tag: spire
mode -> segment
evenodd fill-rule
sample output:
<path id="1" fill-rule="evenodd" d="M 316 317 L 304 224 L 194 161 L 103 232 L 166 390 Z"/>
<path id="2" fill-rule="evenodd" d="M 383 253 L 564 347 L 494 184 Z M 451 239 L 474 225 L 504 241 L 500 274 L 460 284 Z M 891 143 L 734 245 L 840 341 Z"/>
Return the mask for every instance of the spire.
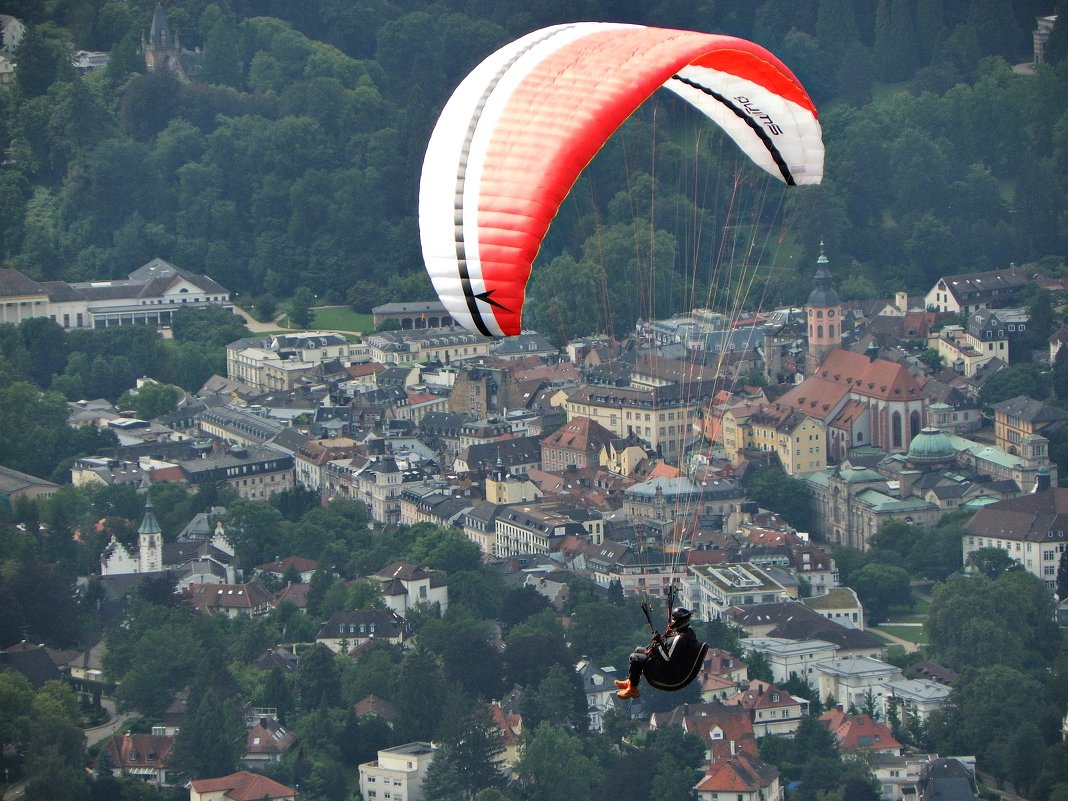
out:
<path id="1" fill-rule="evenodd" d="M 161 534 L 161 529 L 154 515 L 154 508 L 152 504 L 150 494 L 146 494 L 146 498 L 143 519 L 138 530 L 138 534 Z"/>
<path id="2" fill-rule="evenodd" d="M 149 37 L 149 42 L 153 47 L 166 49 L 171 47 L 172 43 L 172 36 L 167 19 L 166 15 L 163 9 L 162 3 L 157 3 L 153 16 Z"/>

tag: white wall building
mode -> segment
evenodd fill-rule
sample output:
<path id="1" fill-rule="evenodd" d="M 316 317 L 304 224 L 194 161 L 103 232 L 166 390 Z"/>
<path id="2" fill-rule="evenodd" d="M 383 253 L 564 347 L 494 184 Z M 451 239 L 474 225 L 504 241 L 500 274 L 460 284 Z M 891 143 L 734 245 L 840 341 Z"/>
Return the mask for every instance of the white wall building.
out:
<path id="1" fill-rule="evenodd" d="M 773 637 L 745 638 L 740 641 L 741 646 L 747 650 L 764 655 L 772 669 L 774 683 L 783 683 L 795 676 L 806 680 L 815 685 L 814 669 L 817 664 L 834 660 L 839 649 L 836 645 L 820 640 L 795 640 Z"/>
<path id="2" fill-rule="evenodd" d="M 414 742 L 379 751 L 377 760 L 359 765 L 360 793 L 364 801 L 423 801 L 422 782 L 434 756 L 434 746 L 427 742 Z"/>
<path id="3" fill-rule="evenodd" d="M 820 698 L 824 700 L 832 695 L 843 707 L 854 706 L 861 709 L 869 690 L 874 698 L 877 708 L 881 708 L 886 696 L 890 694 L 886 685 L 893 681 L 899 681 L 903 679 L 900 669 L 895 666 L 870 657 L 846 657 L 814 665 Z"/>

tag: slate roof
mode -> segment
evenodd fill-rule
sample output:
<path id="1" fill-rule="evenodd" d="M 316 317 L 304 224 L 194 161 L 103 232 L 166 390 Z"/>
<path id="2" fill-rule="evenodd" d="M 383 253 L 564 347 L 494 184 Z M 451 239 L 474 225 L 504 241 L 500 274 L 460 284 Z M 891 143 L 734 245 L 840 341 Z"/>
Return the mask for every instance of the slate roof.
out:
<path id="1" fill-rule="evenodd" d="M 966 527 L 969 535 L 1035 542 L 1063 542 L 1068 528 L 1068 488 L 1057 487 L 1043 492 L 1031 493 L 993 503 L 981 509 L 971 518 Z"/>
<path id="2" fill-rule="evenodd" d="M 0 653 L 0 669 L 19 673 L 24 676 L 35 690 L 39 690 L 47 681 L 58 681 L 63 679 L 61 674 L 46 648 L 42 646 L 29 646 L 24 643 L 11 646 Z"/>

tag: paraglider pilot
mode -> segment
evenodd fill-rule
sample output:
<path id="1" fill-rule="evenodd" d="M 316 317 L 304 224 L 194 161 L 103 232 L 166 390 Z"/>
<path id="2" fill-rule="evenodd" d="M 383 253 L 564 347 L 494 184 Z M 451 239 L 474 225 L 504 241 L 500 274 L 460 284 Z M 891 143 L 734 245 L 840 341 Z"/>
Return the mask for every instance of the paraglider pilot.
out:
<path id="1" fill-rule="evenodd" d="M 652 687 L 669 691 L 681 689 L 690 683 L 696 676 L 704 660 L 708 648 L 707 644 L 700 642 L 690 625 L 691 611 L 682 607 L 675 607 L 671 613 L 671 621 L 664 635 L 654 631 L 651 646 L 638 648 L 631 654 L 628 680 L 617 680 L 615 684 L 619 689 L 617 696 L 622 699 L 632 699 L 640 696 L 638 685 L 643 675 Z"/>

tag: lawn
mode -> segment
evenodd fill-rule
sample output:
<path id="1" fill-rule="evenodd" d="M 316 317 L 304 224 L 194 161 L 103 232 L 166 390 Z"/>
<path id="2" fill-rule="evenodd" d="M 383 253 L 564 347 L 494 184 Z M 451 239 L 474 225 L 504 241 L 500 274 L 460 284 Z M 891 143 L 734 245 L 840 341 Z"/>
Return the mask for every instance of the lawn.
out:
<path id="1" fill-rule="evenodd" d="M 312 328 L 319 330 L 360 333 L 370 332 L 374 330 L 373 315 L 354 312 L 348 306 L 327 306 L 312 308 L 313 318 Z M 288 315 L 279 320 L 279 324 L 284 330 L 288 325 Z"/>
<path id="2" fill-rule="evenodd" d="M 925 629 L 922 625 L 913 625 L 911 626 L 905 625 L 883 624 L 874 629 L 874 633 L 884 632 L 900 639 L 920 645 L 929 643 Z"/>

